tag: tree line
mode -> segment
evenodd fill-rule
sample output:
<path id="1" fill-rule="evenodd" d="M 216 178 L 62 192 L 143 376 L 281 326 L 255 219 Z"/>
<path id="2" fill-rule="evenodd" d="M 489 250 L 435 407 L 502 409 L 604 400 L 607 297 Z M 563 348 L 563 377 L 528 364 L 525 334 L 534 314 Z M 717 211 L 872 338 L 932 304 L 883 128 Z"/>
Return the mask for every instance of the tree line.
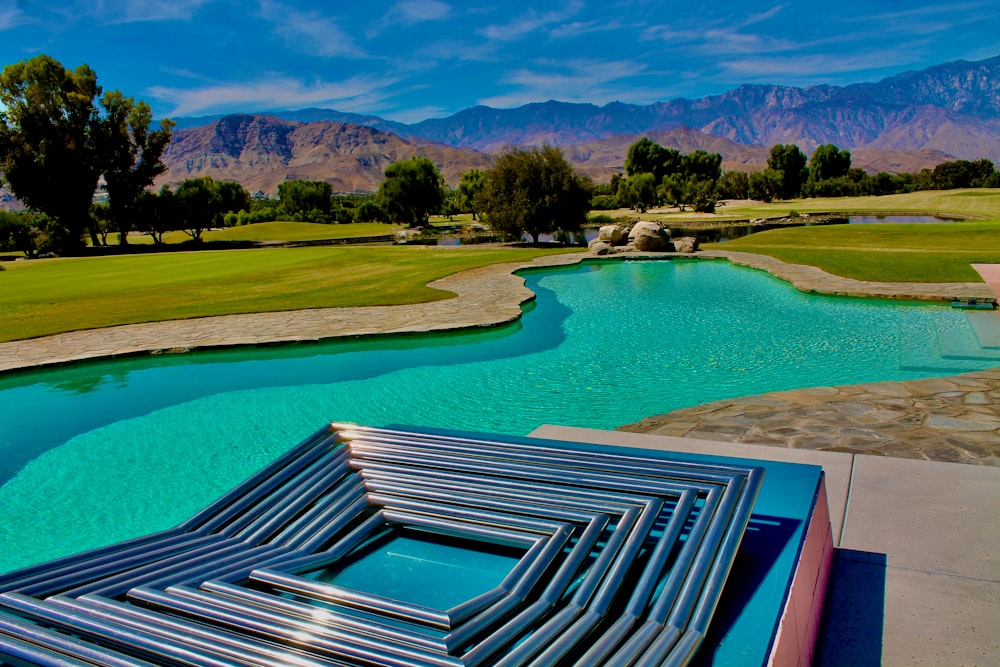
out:
<path id="1" fill-rule="evenodd" d="M 674 149 L 668 149 L 644 137 L 629 147 L 624 166 L 626 176 L 615 175 L 607 186 L 598 186 L 591 206 L 596 209 L 632 208 L 641 213 L 653 206 L 668 205 L 711 213 L 721 199 L 750 199 L 768 202 L 778 199 L 793 199 L 803 197 L 831 197 L 898 194 L 921 190 L 990 187 L 1000 187 L 1000 174 L 989 159 L 948 161 L 915 173 L 890 174 L 886 172 L 871 174 L 851 165 L 851 153 L 832 144 L 819 145 L 808 158 L 796 144 L 780 144 L 771 147 L 765 170 L 753 172 L 721 171 L 722 155 L 701 150 L 685 155 Z"/>

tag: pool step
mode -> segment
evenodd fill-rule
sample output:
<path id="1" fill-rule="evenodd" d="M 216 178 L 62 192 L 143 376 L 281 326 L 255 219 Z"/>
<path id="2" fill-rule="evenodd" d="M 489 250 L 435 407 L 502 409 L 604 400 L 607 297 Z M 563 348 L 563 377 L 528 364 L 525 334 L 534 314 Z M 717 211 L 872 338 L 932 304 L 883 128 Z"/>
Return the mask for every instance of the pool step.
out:
<path id="1" fill-rule="evenodd" d="M 972 329 L 982 346 L 986 348 L 994 348 L 1000 350 L 1000 314 L 993 312 L 967 312 L 966 315 Z"/>
<path id="2" fill-rule="evenodd" d="M 972 372 L 991 365 L 1000 366 L 1000 318 L 995 313 L 983 311 L 967 311 L 962 313 L 962 323 L 943 338 L 938 330 L 912 331 L 902 346 L 900 365 L 901 370 L 938 372 L 948 374 Z"/>

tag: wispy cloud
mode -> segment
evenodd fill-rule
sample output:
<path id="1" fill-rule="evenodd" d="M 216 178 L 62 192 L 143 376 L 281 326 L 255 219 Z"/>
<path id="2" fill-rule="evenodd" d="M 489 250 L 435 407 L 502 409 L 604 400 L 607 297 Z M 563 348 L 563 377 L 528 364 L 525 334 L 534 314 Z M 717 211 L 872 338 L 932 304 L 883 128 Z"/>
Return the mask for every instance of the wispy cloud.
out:
<path id="1" fill-rule="evenodd" d="M 930 4 L 874 14 L 855 15 L 849 15 L 839 18 L 839 22 L 852 23 L 867 23 L 871 22 L 886 23 L 892 26 L 897 26 L 901 22 L 905 25 L 909 22 L 932 17 L 939 22 L 943 19 L 945 23 L 951 23 L 951 19 L 958 18 L 974 18 L 981 21 L 984 11 L 988 15 L 996 16 L 997 12 L 997 6 L 993 0 L 958 3 L 948 3 Z"/>
<path id="2" fill-rule="evenodd" d="M 452 112 L 442 107 L 436 106 L 426 106 L 415 108 L 408 108 L 404 110 L 383 112 L 381 116 L 387 119 L 408 124 L 415 123 L 430 118 L 443 117 L 448 115 Z"/>
<path id="3" fill-rule="evenodd" d="M 560 25 L 579 13 L 585 6 L 580 0 L 572 0 L 562 9 L 549 12 L 540 13 L 533 9 L 522 15 L 517 17 L 505 24 L 497 24 L 486 26 L 476 32 L 491 40 L 508 42 L 520 40 L 535 32 L 553 25 Z"/>
<path id="4" fill-rule="evenodd" d="M 557 26 L 550 31 L 549 35 L 554 38 L 573 38 L 580 37 L 584 35 L 599 32 L 611 32 L 623 29 L 623 25 L 617 21 L 591 20 L 593 21 L 579 21 L 563 23 Z"/>
<path id="5" fill-rule="evenodd" d="M 399 0 L 389 12 L 389 16 L 405 24 L 411 24 L 429 21 L 438 21 L 448 19 L 452 12 L 451 5 L 437 0 Z"/>
<path id="6" fill-rule="evenodd" d="M 365 58 L 369 55 L 343 30 L 335 19 L 325 16 L 316 10 L 300 11 L 287 4 L 268 0 L 260 0 L 260 11 L 261 17 L 274 24 L 274 32 L 283 38 L 289 47 L 313 55 L 324 57 Z"/>
<path id="7" fill-rule="evenodd" d="M 92 14 L 100 17 L 106 23 L 128 23 L 173 20 L 190 20 L 198 9 L 211 0 L 100 0 L 90 6 Z"/>
<path id="8" fill-rule="evenodd" d="M 625 98 L 631 101 L 643 101 L 657 99 L 665 91 L 654 91 L 635 86 L 634 79 L 647 73 L 645 65 L 631 60 L 611 61 L 602 61 L 587 59 L 576 59 L 562 62 L 550 61 L 539 61 L 536 69 L 521 68 L 502 78 L 501 83 L 516 86 L 514 91 L 477 100 L 481 104 L 502 108 L 557 98 L 561 101 L 604 103 Z"/>
<path id="9" fill-rule="evenodd" d="M 413 54 L 421 61 L 459 60 L 465 62 L 482 62 L 495 60 L 497 48 L 489 42 L 479 41 L 472 42 L 457 40 L 442 40 L 425 45 L 419 49 Z"/>
<path id="10" fill-rule="evenodd" d="M 836 74 L 873 70 L 905 64 L 912 60 L 913 54 L 905 50 L 892 49 L 853 55 L 823 53 L 808 55 L 761 57 L 753 57 L 729 60 L 721 63 L 723 70 L 734 78 L 750 83 L 780 81 L 784 83 Z"/>
<path id="11" fill-rule="evenodd" d="M 172 116 L 183 116 L 235 110 L 261 110 L 298 108 L 312 106 L 331 106 L 343 111 L 367 110 L 375 107 L 395 93 L 389 90 L 398 82 L 395 78 L 381 78 L 356 76 L 339 82 L 316 81 L 310 84 L 288 77 L 273 77 L 251 82 L 223 83 L 195 88 L 180 88 L 157 86 L 149 88 L 145 93 L 172 109 L 165 115 Z"/>
<path id="12" fill-rule="evenodd" d="M 21 25 L 26 21 L 20 9 L 13 3 L 5 3 L 0 6 L 0 31 L 11 29 Z"/>
<path id="13" fill-rule="evenodd" d="M 416 24 L 434 21 L 442 21 L 451 18 L 453 14 L 453 10 L 450 4 L 437 0 L 398 0 L 380 19 L 376 21 L 367 29 L 366 34 L 368 38 L 376 37 L 388 29 L 399 26 L 407 27 Z"/>

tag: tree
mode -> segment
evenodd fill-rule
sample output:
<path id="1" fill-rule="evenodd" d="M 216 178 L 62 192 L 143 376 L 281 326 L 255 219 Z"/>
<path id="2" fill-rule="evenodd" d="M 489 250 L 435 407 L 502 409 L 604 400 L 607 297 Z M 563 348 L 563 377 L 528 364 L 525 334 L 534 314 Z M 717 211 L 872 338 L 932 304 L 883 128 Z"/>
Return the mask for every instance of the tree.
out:
<path id="1" fill-rule="evenodd" d="M 240 183 L 233 181 L 218 181 L 215 185 L 219 198 L 219 209 L 225 213 L 232 212 L 249 211 L 250 207 L 251 195 Z"/>
<path id="2" fill-rule="evenodd" d="M 633 176 L 640 173 L 652 173 L 656 183 L 660 183 L 663 178 L 682 170 L 682 157 L 678 150 L 668 149 L 652 141 L 646 136 L 629 146 L 624 166 L 627 176 Z"/>
<path id="3" fill-rule="evenodd" d="M 618 195 L 619 202 L 643 214 L 657 202 L 657 184 L 653 173 L 639 172 L 619 182 Z"/>
<path id="4" fill-rule="evenodd" d="M 387 216 L 376 201 L 372 198 L 365 201 L 355 208 L 355 222 L 387 222 Z"/>
<path id="5" fill-rule="evenodd" d="M 119 234 L 119 244 L 127 245 L 127 234 L 136 224 L 137 209 L 140 198 L 156 177 L 167 170 L 161 159 L 170 139 L 173 122 L 167 119 L 161 121 L 159 130 L 150 131 L 152 112 L 150 106 L 144 101 L 137 102 L 117 91 L 112 91 L 100 98 L 105 114 L 101 126 L 101 146 L 103 173 L 109 200 L 108 222 Z"/>
<path id="6" fill-rule="evenodd" d="M 378 189 L 378 198 L 381 207 L 392 221 L 404 223 L 411 227 L 427 225 L 431 214 L 440 211 L 444 203 L 444 181 L 436 166 L 427 158 L 415 157 L 410 159 L 399 161 L 389 166 L 385 172 L 385 179 Z"/>
<path id="7" fill-rule="evenodd" d="M 482 194 L 483 208 L 487 222 L 494 231 L 511 238 L 518 238 L 527 232 L 537 244 L 539 234 L 561 230 L 568 232 L 579 230 L 586 220 L 592 186 L 589 180 L 577 176 L 558 148 L 546 145 L 541 149 L 524 150 L 516 149 L 501 156 L 494 167 L 486 172 L 486 185 Z"/>
<path id="8" fill-rule="evenodd" d="M 37 252 L 39 245 L 44 239 L 44 229 L 46 222 L 41 216 L 21 213 L 16 213 L 0 210 L 0 251 L 17 251 L 24 252 L 26 256 L 31 257 Z"/>
<path id="9" fill-rule="evenodd" d="M 705 179 L 700 180 L 688 179 L 689 186 L 686 192 L 687 201 L 696 212 L 709 213 L 714 213 L 719 198 L 716 181 Z"/>
<path id="10" fill-rule="evenodd" d="M 278 191 L 280 206 L 281 210 L 288 219 L 301 222 L 318 222 L 329 223 L 332 204 L 332 187 L 329 183 L 321 181 L 291 180 L 279 184 Z"/>
<path id="11" fill-rule="evenodd" d="M 196 242 L 201 242 L 202 233 L 206 230 L 219 225 L 223 211 L 221 207 L 221 197 L 215 182 L 211 177 L 206 176 L 184 180 L 180 183 L 174 193 L 174 199 L 181 224 L 181 229 Z"/>
<path id="12" fill-rule="evenodd" d="M 152 237 L 154 244 L 159 245 L 163 243 L 163 233 L 178 228 L 180 214 L 172 191 L 165 184 L 157 195 L 146 191 L 140 197 L 137 205 L 139 224 L 138 229 Z"/>
<path id="13" fill-rule="evenodd" d="M 936 189 L 948 189 L 982 187 L 989 181 L 995 170 L 994 164 L 988 158 L 976 161 L 960 160 L 950 161 L 938 164 L 931 173 L 931 178 Z"/>
<path id="14" fill-rule="evenodd" d="M 472 213 L 472 219 L 476 220 L 480 209 L 477 199 L 485 186 L 485 173 L 477 168 L 474 168 L 462 173 L 458 187 L 461 208 L 464 212 L 468 211 Z"/>
<path id="15" fill-rule="evenodd" d="M 746 172 L 738 171 L 726 171 L 722 175 L 718 183 L 719 193 L 721 197 L 728 199 L 746 199 L 750 198 L 749 189 L 749 177 Z"/>
<path id="16" fill-rule="evenodd" d="M 831 143 L 818 146 L 814 151 L 809 161 L 809 180 L 813 182 L 819 182 L 831 179 L 846 177 L 851 167 L 851 155 L 849 151 L 840 149 Z"/>
<path id="17" fill-rule="evenodd" d="M 783 181 L 783 173 L 770 168 L 760 172 L 754 172 L 749 175 L 749 193 L 751 199 L 769 202 L 773 199 L 782 195 Z"/>
<path id="18" fill-rule="evenodd" d="M 770 176 L 776 176 L 779 184 L 777 192 L 769 192 L 769 197 L 778 197 L 782 199 L 792 199 L 800 196 L 803 186 L 807 179 L 809 172 L 806 168 L 807 159 L 804 153 L 794 144 L 779 144 L 771 147 L 768 162 L 768 168 L 773 172 Z M 755 200 L 762 198 L 754 196 Z M 762 184 L 758 178 L 758 185 Z M 769 186 L 766 190 L 771 191 Z M 764 201 L 772 200 L 769 198 Z"/>
<path id="19" fill-rule="evenodd" d="M 718 181 L 721 175 L 721 166 L 722 158 L 721 154 L 707 152 L 700 149 L 681 157 L 681 170 L 686 178 L 698 181 L 711 181 L 713 184 Z"/>
<path id="20" fill-rule="evenodd" d="M 96 202 L 92 204 L 90 214 L 91 215 L 93 228 L 99 237 L 101 245 L 106 246 L 108 237 L 114 228 L 111 218 L 111 211 L 110 206 L 106 203 Z"/>
<path id="21" fill-rule="evenodd" d="M 444 201 L 441 210 L 441 214 L 448 217 L 449 221 L 453 221 L 456 215 L 463 213 L 462 198 L 458 190 L 446 190 Z"/>
<path id="22" fill-rule="evenodd" d="M 45 213 L 67 229 L 66 243 L 81 248 L 84 231 L 90 231 L 92 242 L 98 244 L 89 213 L 91 203 L 102 169 L 99 142 L 102 125 L 94 99 L 101 93 L 96 75 L 88 66 L 82 65 L 74 71 L 67 70 L 57 61 L 43 54 L 29 60 L 6 66 L 0 76 L 0 156 L 0 171 L 16 197 L 32 209 Z"/>

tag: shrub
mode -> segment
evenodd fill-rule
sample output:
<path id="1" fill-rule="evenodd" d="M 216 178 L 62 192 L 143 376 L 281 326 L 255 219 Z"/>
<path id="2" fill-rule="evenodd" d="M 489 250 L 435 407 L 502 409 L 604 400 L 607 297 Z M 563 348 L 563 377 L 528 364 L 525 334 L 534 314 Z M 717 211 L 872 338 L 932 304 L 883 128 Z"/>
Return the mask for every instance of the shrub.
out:
<path id="1" fill-rule="evenodd" d="M 605 225 L 608 224 L 614 224 L 619 221 L 609 215 L 605 214 L 596 214 L 588 216 L 588 223 Z"/>

